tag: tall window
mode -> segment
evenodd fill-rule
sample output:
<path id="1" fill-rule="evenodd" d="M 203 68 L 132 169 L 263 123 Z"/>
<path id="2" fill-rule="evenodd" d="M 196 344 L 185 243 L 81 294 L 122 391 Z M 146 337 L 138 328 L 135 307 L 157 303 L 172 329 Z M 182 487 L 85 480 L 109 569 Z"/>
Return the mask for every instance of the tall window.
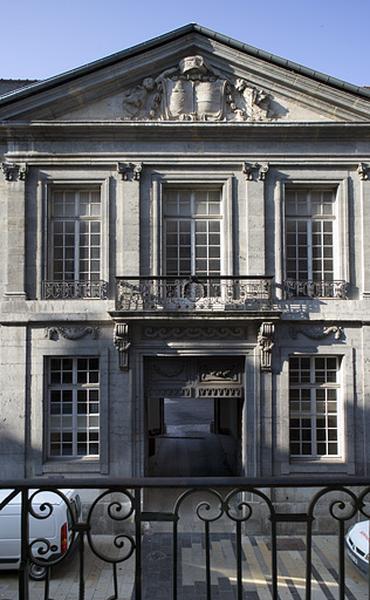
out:
<path id="1" fill-rule="evenodd" d="M 286 275 L 288 288 L 295 295 L 307 295 L 330 296 L 336 295 L 333 283 L 334 279 L 334 241 L 335 219 L 335 199 L 333 190 L 322 190 L 292 189 L 286 191 Z"/>
<path id="2" fill-rule="evenodd" d="M 99 369 L 99 359 L 88 357 L 74 358 L 68 357 L 48 358 L 47 369 L 47 413 L 48 427 L 47 431 L 48 453 L 49 457 L 74 457 L 92 455 L 99 455 L 99 403 L 100 397 L 99 382 L 100 378 Z"/>
<path id="3" fill-rule="evenodd" d="M 290 382 L 289 391 L 290 427 L 290 456 L 318 457 L 339 456 L 338 425 L 339 363 L 338 357 L 312 356 L 304 357 L 291 357 L 289 363 L 289 376 Z"/>
<path id="4" fill-rule="evenodd" d="M 100 189 L 74 190 L 54 189 L 52 196 L 50 210 L 50 270 L 49 277 L 54 281 L 71 282 L 75 281 L 88 282 L 94 282 L 101 280 L 101 206 Z"/>
<path id="5" fill-rule="evenodd" d="M 166 276 L 219 276 L 221 272 L 221 199 L 219 190 L 212 190 L 166 189 L 164 196 L 165 253 Z"/>

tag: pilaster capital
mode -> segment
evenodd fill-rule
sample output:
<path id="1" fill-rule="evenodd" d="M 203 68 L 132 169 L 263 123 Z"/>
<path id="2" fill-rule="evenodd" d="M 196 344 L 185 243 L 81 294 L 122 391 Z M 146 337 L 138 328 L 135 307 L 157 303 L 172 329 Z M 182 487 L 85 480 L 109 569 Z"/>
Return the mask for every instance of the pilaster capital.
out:
<path id="1" fill-rule="evenodd" d="M 269 169 L 269 162 L 257 163 L 252 163 L 244 162 L 242 165 L 242 171 L 246 176 L 247 181 L 265 181 L 267 173 Z"/>
<path id="2" fill-rule="evenodd" d="M 129 163 L 117 162 L 117 171 L 121 176 L 123 181 L 139 181 L 141 176 L 142 168 L 142 162 L 134 163 Z"/>
<path id="3" fill-rule="evenodd" d="M 23 182 L 26 178 L 27 172 L 27 163 L 20 163 L 2 162 L 2 171 L 4 175 L 5 180 L 9 182 L 14 182 L 19 180 Z"/>
<path id="4" fill-rule="evenodd" d="M 369 179 L 370 168 L 368 164 L 364 163 L 359 163 L 357 168 L 357 172 L 359 176 L 360 180 L 365 181 Z"/>

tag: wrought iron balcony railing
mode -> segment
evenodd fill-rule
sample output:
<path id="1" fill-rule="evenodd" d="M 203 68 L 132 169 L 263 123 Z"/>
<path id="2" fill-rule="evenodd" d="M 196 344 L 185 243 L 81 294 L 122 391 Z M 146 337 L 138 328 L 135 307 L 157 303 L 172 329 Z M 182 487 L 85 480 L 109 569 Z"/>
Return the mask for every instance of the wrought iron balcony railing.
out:
<path id="1" fill-rule="evenodd" d="M 261 597 L 276 600 L 289 597 L 310 599 L 321 598 L 366 598 L 370 588 L 364 578 L 361 590 L 351 591 L 345 559 L 346 531 L 355 519 L 370 519 L 370 478 L 305 478 L 299 479 L 200 478 L 196 479 L 160 478 L 86 480 L 82 479 L 38 480 L 1 482 L 1 487 L 0 516 L 15 513 L 11 503 L 18 497 L 20 528 L 18 587 L 20 600 L 28 600 L 30 584 L 28 578 L 30 566 L 35 564 L 46 572 L 44 598 L 49 599 L 58 570 L 53 568 L 64 561 L 77 549 L 79 557 L 73 563 L 79 582 L 78 591 L 70 596 L 83 600 L 99 597 L 108 599 L 108 589 L 113 589 L 109 600 L 118 599 L 119 584 L 131 589 L 124 597 L 140 600 L 144 598 L 177 600 L 186 596 L 196 600 L 200 599 Z M 68 527 L 64 533 L 64 540 L 71 538 L 61 554 L 46 537 L 36 537 L 37 523 L 51 518 L 58 504 L 66 507 Z M 280 550 L 288 550 L 284 545 L 288 539 L 278 531 L 281 527 L 304 528 L 304 537 L 299 539 L 300 549 L 295 553 L 293 574 L 284 572 L 287 568 Z M 107 571 L 103 587 L 96 591 L 91 582 L 87 585 L 86 563 L 88 551 L 112 569 L 110 586 Z M 318 549 L 315 526 L 318 519 L 324 520 L 326 527 L 333 526 L 333 544 L 329 550 L 329 559 Z M 63 490 L 77 487 L 81 490 L 95 490 L 95 499 L 86 505 L 80 520 L 72 499 Z M 253 533 L 253 520 L 256 514 L 265 529 L 261 553 Z M 152 490 L 163 494 L 160 509 L 154 512 L 146 507 Z M 101 546 L 95 525 L 106 520 L 109 534 L 104 536 L 105 546 Z M 189 572 L 194 568 L 203 584 L 189 591 Z M 223 531 L 228 531 L 227 551 L 220 563 L 220 543 Z M 192 536 L 196 536 L 197 559 L 189 562 L 189 550 Z M 305 504 L 288 504 L 287 497 L 298 498 L 297 493 L 305 491 Z M 43 491 L 53 492 L 59 502 L 38 499 Z M 154 572 L 152 560 L 165 559 L 160 574 L 158 561 Z M 272 500 L 280 495 L 284 511 Z M 354 543 L 347 534 L 349 551 L 353 553 Z M 186 530 L 191 518 L 194 524 L 190 532 Z M 162 545 L 164 527 L 166 527 L 166 543 Z M 150 553 L 145 550 L 148 544 L 152 544 Z M 368 558 L 364 554 L 363 563 L 368 565 Z M 170 496 L 170 502 L 163 508 L 164 503 Z M 324 575 L 318 571 L 323 564 Z M 41 591 L 38 583 L 37 598 Z"/>
<path id="2" fill-rule="evenodd" d="M 238 277 L 224 276 L 217 277 L 120 277 L 116 278 L 116 309 L 120 311 L 240 311 L 271 309 L 272 301 L 272 277 L 260 276 L 242 276 Z"/>
<path id="3" fill-rule="evenodd" d="M 81 280 L 79 281 L 42 281 L 42 298 L 47 300 L 50 299 L 58 300 L 69 299 L 107 299 L 108 295 L 108 282 L 100 280 L 96 281 L 85 281 Z"/>
<path id="4" fill-rule="evenodd" d="M 285 295 L 287 299 L 300 297 L 303 298 L 323 298 L 348 299 L 349 284 L 343 280 L 328 281 L 298 280 L 289 279 L 284 282 Z"/>

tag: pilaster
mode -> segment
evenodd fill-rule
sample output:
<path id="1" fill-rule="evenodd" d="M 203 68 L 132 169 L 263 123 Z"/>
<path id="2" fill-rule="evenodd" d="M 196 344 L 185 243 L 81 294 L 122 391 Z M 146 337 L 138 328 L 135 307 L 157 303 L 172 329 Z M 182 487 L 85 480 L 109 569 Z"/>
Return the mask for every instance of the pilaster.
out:
<path id="1" fill-rule="evenodd" d="M 246 175 L 246 215 L 247 221 L 246 225 L 247 235 L 247 275 L 264 275 L 266 266 L 265 245 L 265 200 L 264 196 L 265 190 L 265 181 L 268 170 L 268 163 L 261 164 L 255 163 L 244 163 L 243 171 Z"/>
<path id="2" fill-rule="evenodd" d="M 357 170 L 360 179 L 361 199 L 362 221 L 362 241 L 361 245 L 362 251 L 362 293 L 363 297 L 370 297 L 370 237 L 369 233 L 370 229 L 370 166 L 360 163 Z"/>
<path id="3" fill-rule="evenodd" d="M 26 174 L 26 165 L 4 162 L 2 166 L 3 175 L 6 182 L 5 188 L 7 209 L 7 234 L 8 238 L 7 259 L 7 283 L 5 296 L 12 299 L 17 298 L 26 299 L 25 280 L 25 196 Z"/>
<path id="4" fill-rule="evenodd" d="M 119 202 L 117 210 L 117 227 L 116 231 L 117 239 L 117 253 L 116 257 L 117 269 L 117 275 L 121 276 L 134 275 L 139 275 L 138 268 L 140 264 L 140 183 L 142 167 L 141 163 L 118 163 L 117 169 L 121 177 L 118 196 Z"/>

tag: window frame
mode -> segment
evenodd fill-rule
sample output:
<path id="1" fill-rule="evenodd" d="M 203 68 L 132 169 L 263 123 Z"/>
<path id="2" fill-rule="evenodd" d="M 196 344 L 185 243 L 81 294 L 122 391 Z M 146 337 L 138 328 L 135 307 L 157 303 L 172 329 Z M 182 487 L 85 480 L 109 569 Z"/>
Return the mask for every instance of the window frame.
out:
<path id="1" fill-rule="evenodd" d="M 342 280 L 347 280 L 343 275 L 343 263 L 340 259 L 339 253 L 341 235 L 341 231 L 343 226 L 339 204 L 339 187 L 337 182 L 326 182 L 314 181 L 316 182 L 302 181 L 297 183 L 293 182 L 285 183 L 284 190 L 282 239 L 283 257 L 283 282 L 292 281 L 287 274 L 287 224 L 288 220 L 292 222 L 303 221 L 307 224 L 306 232 L 307 236 L 307 250 L 308 254 L 307 259 L 307 281 L 315 281 L 313 278 L 313 261 L 314 259 L 312 250 L 313 246 L 312 240 L 313 230 L 312 224 L 315 222 L 325 222 L 325 214 L 320 219 L 318 216 L 296 215 L 292 216 L 287 214 L 287 194 L 290 192 L 305 191 L 311 206 L 311 195 L 315 192 L 332 192 L 333 201 L 333 211 L 331 215 L 328 215 L 327 220 L 334 223 L 332 232 L 333 240 L 333 281 Z M 333 296 L 320 295 L 320 297 L 333 298 Z M 305 295 L 297 295 L 296 298 L 305 298 Z M 325 283 L 325 279 L 320 280 Z M 300 281 L 295 278 L 294 281 Z M 325 247 L 321 244 L 321 248 Z"/>
<path id="2" fill-rule="evenodd" d="M 354 349 L 346 344 L 340 343 L 331 344 L 331 340 L 314 343 L 308 345 L 298 338 L 298 343 L 283 345 L 280 350 L 281 362 L 281 369 L 277 376 L 276 387 L 277 391 L 275 445 L 275 453 L 276 467 L 282 475 L 291 474 L 327 474 L 329 469 L 331 473 L 355 474 L 355 445 L 354 436 L 349 436 L 348 432 L 353 431 L 354 423 L 354 405 L 353 400 L 355 388 L 354 359 Z M 340 416 L 338 423 L 340 438 L 341 455 L 336 457 L 325 456 L 316 458 L 300 456 L 290 457 L 289 438 L 289 359 L 296 356 L 300 357 L 312 355 L 317 357 L 326 356 L 337 356 L 340 362 L 341 378 L 340 382 L 341 390 L 341 401 Z"/>
<path id="3" fill-rule="evenodd" d="M 101 417 L 101 362 L 99 356 L 91 355 L 87 356 L 83 355 L 75 356 L 63 355 L 65 356 L 48 356 L 45 362 L 45 377 L 46 381 L 45 408 L 46 417 L 45 422 L 45 447 L 47 460 L 71 460 L 85 458 L 99 460 L 100 456 L 101 432 L 101 427 L 100 423 Z M 99 406 L 98 413 L 94 413 L 94 416 L 98 415 L 98 419 L 99 423 L 98 427 L 86 428 L 86 432 L 93 432 L 98 431 L 98 435 L 99 453 L 78 454 L 78 435 L 79 431 L 78 424 L 78 392 L 81 390 L 98 391 L 98 401 L 96 402 Z M 72 428 L 64 429 L 62 425 L 57 432 L 62 437 L 63 433 L 71 433 L 72 445 L 72 454 L 53 454 L 51 450 L 52 443 L 51 438 L 52 429 L 51 425 L 52 415 L 52 403 L 51 396 L 53 392 L 62 392 L 71 392 L 71 412 L 66 413 L 71 418 Z M 64 360 L 72 360 L 72 382 L 53 383 L 51 380 L 51 360 L 63 361 Z M 99 365 L 98 368 L 99 378 L 98 382 L 91 382 L 84 384 L 78 382 L 78 360 L 98 360 Z M 54 416 L 63 416 L 62 410 Z M 64 405 L 60 400 L 60 409 Z M 87 416 L 88 412 L 82 416 Z"/>
<path id="4" fill-rule="evenodd" d="M 221 275 L 231 276 L 235 274 L 234 256 L 235 252 L 235 237 L 234 208 L 236 201 L 236 187 L 234 183 L 234 175 L 230 173 L 218 173 L 207 171 L 196 173 L 182 169 L 181 173 L 170 170 L 158 174 L 152 181 L 151 195 L 150 258 L 150 272 L 153 277 L 165 277 L 165 245 L 163 208 L 164 190 L 169 188 L 206 189 L 220 190 L 222 213 L 221 240 Z"/>
<path id="5" fill-rule="evenodd" d="M 343 441 L 340 435 L 340 426 L 342 422 L 341 374 L 341 364 L 340 357 L 331 355 L 294 355 L 290 356 L 289 361 L 289 436 L 290 442 L 289 451 L 290 459 L 312 459 L 310 460 L 341 458 L 342 454 L 342 445 Z M 325 423 L 325 440 L 320 442 L 317 438 L 317 420 L 324 417 L 326 421 L 330 417 L 331 413 L 326 408 L 325 412 L 318 412 L 316 404 L 318 400 L 317 395 L 317 390 L 337 390 L 335 401 L 336 409 L 334 414 L 336 419 L 336 437 L 337 453 L 318 453 L 318 447 L 320 443 L 325 443 L 326 447 L 330 443 L 329 434 L 330 427 Z M 335 382 L 318 382 L 316 378 L 316 360 L 334 359 L 336 362 L 336 377 Z M 292 382 L 292 372 L 291 361 L 295 359 L 301 361 L 305 359 L 309 359 L 309 381 Z M 303 400 L 300 393 L 298 402 L 301 404 L 303 401 L 310 404 L 310 409 L 306 412 L 301 409 L 295 412 L 292 411 L 291 402 L 292 404 L 291 392 L 294 390 L 302 391 L 304 390 L 309 392 L 309 400 Z M 303 453 L 305 452 L 294 453 L 290 450 L 292 442 L 298 444 L 302 447 L 306 443 L 311 444 L 311 453 Z M 296 441 L 292 441 L 291 437 L 292 429 L 291 422 L 293 418 L 301 421 L 300 426 L 296 428 L 299 432 L 299 437 Z M 303 433 L 302 420 L 310 421 L 310 430 L 311 434 L 309 442 L 303 439 Z M 301 364 L 298 372 L 301 373 Z M 327 364 L 324 369 L 327 371 Z M 330 400 L 325 399 L 325 403 Z"/>
<path id="6" fill-rule="evenodd" d="M 186 186 L 166 185 L 163 189 L 163 235 L 162 240 L 163 272 L 166 277 L 196 277 L 197 244 L 196 243 L 196 222 L 203 222 L 208 223 L 212 221 L 216 222 L 220 224 L 219 232 L 220 238 L 220 255 L 219 257 L 220 269 L 219 273 L 214 277 L 219 277 L 224 271 L 225 254 L 223 250 L 225 243 L 224 220 L 225 216 L 224 201 L 222 190 L 219 186 L 199 185 Z M 169 275 L 167 272 L 167 228 L 170 221 L 178 223 L 184 221 L 190 223 L 190 274 Z M 167 191 L 179 192 L 187 190 L 190 194 L 190 215 L 165 215 L 166 200 L 165 196 Z M 217 192 L 219 196 L 220 211 L 216 214 L 197 214 L 194 207 L 195 201 L 195 194 L 198 192 Z M 209 273 L 209 264 L 207 264 L 207 276 L 213 277 Z M 208 263 L 209 257 L 207 251 L 207 256 L 204 260 Z M 211 247 L 207 242 L 207 250 Z M 199 275 L 200 279 L 205 275 Z M 176 247 L 179 249 L 181 244 Z M 208 236 L 208 230 L 206 235 Z"/>
<path id="7" fill-rule="evenodd" d="M 41 276 L 37 280 L 37 297 L 43 300 L 43 282 L 51 281 L 52 267 L 51 250 L 52 246 L 51 225 L 51 206 L 54 190 L 75 191 L 99 189 L 100 193 L 101 211 L 100 220 L 101 224 L 100 257 L 100 281 L 106 282 L 109 286 L 110 282 L 109 263 L 109 248 L 110 214 L 109 206 L 110 202 L 110 194 L 109 177 L 96 178 L 62 177 L 51 174 L 50 179 L 41 185 L 38 199 L 41 208 L 38 212 L 39 230 L 43 232 L 40 240 L 39 263 L 39 272 Z M 100 298 L 90 297 L 82 297 L 77 300 L 95 300 Z M 76 298 L 67 298 L 73 300 Z"/>

